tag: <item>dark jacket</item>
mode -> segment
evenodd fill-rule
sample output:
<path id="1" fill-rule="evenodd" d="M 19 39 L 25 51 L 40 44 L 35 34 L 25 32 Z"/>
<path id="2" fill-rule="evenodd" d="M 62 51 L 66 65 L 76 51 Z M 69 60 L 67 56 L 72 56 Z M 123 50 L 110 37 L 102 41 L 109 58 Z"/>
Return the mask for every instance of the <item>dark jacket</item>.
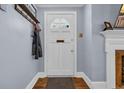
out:
<path id="1" fill-rule="evenodd" d="M 39 32 L 34 31 L 33 33 L 33 37 L 32 48 L 32 55 L 36 58 L 34 59 L 39 59 L 37 58 L 42 57 L 42 50 L 41 43 L 40 39 Z"/>

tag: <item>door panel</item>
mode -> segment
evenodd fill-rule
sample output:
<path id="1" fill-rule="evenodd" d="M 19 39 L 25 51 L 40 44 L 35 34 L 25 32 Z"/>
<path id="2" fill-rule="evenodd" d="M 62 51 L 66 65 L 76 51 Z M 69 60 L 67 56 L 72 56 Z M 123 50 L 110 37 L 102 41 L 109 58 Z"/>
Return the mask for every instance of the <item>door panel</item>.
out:
<path id="1" fill-rule="evenodd" d="M 72 51 L 73 49 L 72 45 L 68 44 L 61 44 L 60 47 L 60 54 L 61 58 L 60 56 L 60 62 L 63 64 L 61 66 L 63 67 L 61 68 L 73 70 L 74 54 Z"/>
<path id="2" fill-rule="evenodd" d="M 69 75 L 73 75 L 74 63 L 74 53 L 72 45 L 68 44 L 64 44 L 60 43 L 59 44 L 53 43 L 49 43 L 48 47 L 47 48 L 49 52 L 48 55 L 48 64 L 47 62 L 48 66 L 47 64 L 48 75 L 65 75 L 65 73 Z"/>
<path id="3" fill-rule="evenodd" d="M 47 56 L 46 57 L 47 61 L 47 65 L 46 67 L 48 76 L 49 75 L 72 75 L 74 74 L 74 70 L 75 54 L 75 26 L 76 28 L 75 21 L 75 15 L 72 13 L 58 13 L 54 12 L 52 13 L 48 13 L 46 14 L 46 18 L 45 22 L 46 22 L 45 30 L 46 36 L 45 34 L 46 42 L 46 48 L 47 48 L 45 52 Z M 56 42 L 59 41 L 61 42 Z"/>

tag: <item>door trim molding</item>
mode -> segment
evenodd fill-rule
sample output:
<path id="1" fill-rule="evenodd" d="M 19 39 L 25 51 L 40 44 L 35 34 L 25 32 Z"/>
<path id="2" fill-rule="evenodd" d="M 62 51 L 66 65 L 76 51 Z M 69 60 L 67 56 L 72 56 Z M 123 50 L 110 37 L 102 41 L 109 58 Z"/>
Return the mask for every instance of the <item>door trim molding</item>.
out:
<path id="1" fill-rule="evenodd" d="M 70 13 L 75 15 L 75 29 L 74 34 L 75 44 L 74 48 L 75 46 L 75 56 L 74 67 L 74 71 L 73 75 L 76 75 L 77 71 L 77 12 L 75 11 L 44 11 L 44 72 L 47 76 L 47 57 L 46 53 L 47 49 L 46 44 L 46 29 L 45 29 L 47 25 L 46 24 L 46 17 L 48 13 L 65 13 L 69 14 Z"/>

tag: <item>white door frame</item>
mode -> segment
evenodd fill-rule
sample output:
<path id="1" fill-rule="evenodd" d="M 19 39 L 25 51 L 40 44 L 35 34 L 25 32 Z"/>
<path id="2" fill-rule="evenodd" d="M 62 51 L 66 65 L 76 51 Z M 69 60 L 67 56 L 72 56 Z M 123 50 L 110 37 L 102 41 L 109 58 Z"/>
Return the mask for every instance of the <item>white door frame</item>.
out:
<path id="1" fill-rule="evenodd" d="M 75 56 L 74 60 L 75 58 L 74 63 L 74 72 L 73 76 L 75 76 L 77 73 L 77 12 L 75 11 L 45 11 L 44 14 L 44 72 L 47 76 L 47 60 L 46 49 L 47 51 L 46 44 L 46 29 L 45 29 L 47 25 L 46 22 L 46 20 L 47 14 L 52 13 L 63 13 L 61 14 L 65 13 L 69 14 L 70 13 L 75 15 L 75 23 L 76 21 L 75 26 L 74 38 L 75 40 L 74 39 L 75 43 L 74 46 L 75 44 L 74 48 L 75 46 L 75 54 L 74 58 Z"/>

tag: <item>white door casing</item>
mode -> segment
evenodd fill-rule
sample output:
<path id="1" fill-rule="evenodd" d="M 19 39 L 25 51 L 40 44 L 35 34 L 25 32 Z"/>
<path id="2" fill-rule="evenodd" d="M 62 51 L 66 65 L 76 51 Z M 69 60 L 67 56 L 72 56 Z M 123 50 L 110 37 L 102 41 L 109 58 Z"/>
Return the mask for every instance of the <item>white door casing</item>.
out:
<path id="1" fill-rule="evenodd" d="M 45 38 L 44 45 L 45 54 L 44 61 L 45 73 L 48 75 L 64 75 L 62 76 L 70 75 L 74 75 L 76 73 L 77 59 L 76 54 L 77 56 L 77 39 L 76 26 L 77 22 L 76 17 L 76 12 L 74 11 L 65 11 L 60 12 L 54 11 L 48 11 L 50 12 L 45 12 L 45 18 L 44 23 L 45 21 L 44 29 L 45 27 L 44 34 Z M 59 43 L 55 42 L 58 40 L 64 40 L 64 43 Z M 69 25 L 68 29 L 67 26 L 65 29 L 65 24 Z"/>

